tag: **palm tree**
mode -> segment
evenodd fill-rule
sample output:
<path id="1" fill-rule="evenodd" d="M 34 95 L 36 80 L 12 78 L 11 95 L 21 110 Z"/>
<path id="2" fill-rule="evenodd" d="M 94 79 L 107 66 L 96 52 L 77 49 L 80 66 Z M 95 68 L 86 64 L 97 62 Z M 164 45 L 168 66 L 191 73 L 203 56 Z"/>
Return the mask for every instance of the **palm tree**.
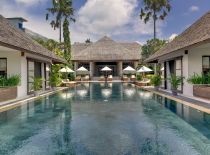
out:
<path id="1" fill-rule="evenodd" d="M 72 0 L 52 0 L 52 6 L 51 8 L 47 8 L 48 13 L 46 15 L 46 20 L 50 19 L 49 18 L 49 13 L 53 15 L 54 17 L 55 15 L 55 19 L 52 20 L 50 24 L 51 24 L 51 26 L 55 29 L 59 28 L 59 40 L 61 44 L 61 40 L 62 24 L 63 18 L 67 19 L 71 21 L 75 22 L 75 19 L 73 18 L 74 14 L 74 10 L 72 6 Z"/>
<path id="2" fill-rule="evenodd" d="M 51 21 L 51 25 L 54 29 L 58 28 L 60 29 L 59 40 L 61 44 L 61 35 L 62 29 L 61 27 L 63 26 L 63 30 L 64 48 L 64 56 L 69 63 L 70 63 L 71 57 L 71 44 L 70 37 L 69 24 L 71 21 L 75 22 L 75 19 L 73 18 L 74 14 L 74 10 L 72 6 L 72 0 L 52 0 L 52 3 L 53 7 L 47 9 L 48 13 L 46 15 L 46 20 L 50 19 L 49 18 L 49 13 L 50 13 L 56 18 Z M 63 24 L 62 23 L 63 21 Z"/>
<path id="3" fill-rule="evenodd" d="M 145 24 L 146 23 L 151 19 L 151 17 L 153 18 L 154 26 L 154 39 L 156 39 L 156 22 L 158 19 L 163 20 L 164 20 L 166 16 L 167 16 L 171 9 L 170 0 L 143 0 L 144 4 L 144 6 L 145 7 L 141 8 L 140 17 L 140 19 L 144 20 Z"/>

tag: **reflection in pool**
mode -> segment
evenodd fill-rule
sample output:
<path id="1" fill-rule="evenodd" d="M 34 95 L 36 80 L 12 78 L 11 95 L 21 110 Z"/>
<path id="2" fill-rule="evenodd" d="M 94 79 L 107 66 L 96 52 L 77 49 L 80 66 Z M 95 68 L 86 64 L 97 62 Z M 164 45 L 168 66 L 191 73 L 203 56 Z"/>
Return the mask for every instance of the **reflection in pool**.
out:
<path id="1" fill-rule="evenodd" d="M 111 83 L 90 83 L 78 85 L 74 88 L 31 102 L 25 104 L 12 110 L 0 113 L 0 155 L 6 154 L 25 155 L 31 154 L 35 155 L 72 154 L 91 155 L 100 154 L 109 155 L 113 154 L 132 155 L 130 154 L 165 155 L 171 154 L 180 155 L 209 154 L 210 148 L 210 115 L 196 110 L 168 99 L 140 89 L 131 84 Z M 103 102 L 106 98 L 107 102 Z"/>

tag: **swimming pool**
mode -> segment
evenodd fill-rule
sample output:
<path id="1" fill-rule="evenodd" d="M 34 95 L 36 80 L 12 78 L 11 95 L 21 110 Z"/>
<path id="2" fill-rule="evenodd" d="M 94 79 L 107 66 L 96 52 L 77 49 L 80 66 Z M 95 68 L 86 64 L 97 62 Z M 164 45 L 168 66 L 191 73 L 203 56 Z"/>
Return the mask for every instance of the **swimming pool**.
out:
<path id="1" fill-rule="evenodd" d="M 131 84 L 113 83 L 86 83 L 78 85 L 74 88 L 67 90 L 33 101 L 27 103 L 19 107 L 0 113 L 0 155 L 8 154 L 21 155 L 30 155 L 28 154 L 39 155 L 68 154 L 95 155 L 99 154 L 106 155 L 114 155 L 118 154 L 123 155 L 150 154 L 161 155 L 176 154 L 180 155 L 209 154 L 210 150 L 210 115 L 196 110 L 168 99 L 140 89 Z"/>

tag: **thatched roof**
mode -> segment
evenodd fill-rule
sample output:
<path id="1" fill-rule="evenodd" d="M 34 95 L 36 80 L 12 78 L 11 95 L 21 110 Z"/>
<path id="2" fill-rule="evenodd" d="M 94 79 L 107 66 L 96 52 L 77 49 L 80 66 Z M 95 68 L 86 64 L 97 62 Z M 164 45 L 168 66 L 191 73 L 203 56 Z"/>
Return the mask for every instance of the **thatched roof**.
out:
<path id="1" fill-rule="evenodd" d="M 93 60 L 97 61 L 104 61 L 127 60 L 138 60 L 140 59 L 141 51 L 141 45 L 137 43 L 119 43 L 114 41 L 110 38 L 106 36 L 94 43 L 87 43 L 89 44 L 81 43 L 75 43 L 72 47 L 72 60 L 79 61 L 89 61 Z"/>
<path id="2" fill-rule="evenodd" d="M 0 14 L 0 46 L 3 46 L 11 48 L 17 50 L 34 54 L 42 56 L 50 59 L 54 62 L 59 63 L 65 63 L 65 60 L 57 56 L 52 52 L 48 50 L 39 44 L 26 34 L 22 31 L 16 28 L 12 25 L 11 25 L 9 21 L 2 16 Z"/>
<path id="3" fill-rule="evenodd" d="M 172 41 L 165 46 L 150 57 L 145 61 L 147 62 L 151 62 L 157 60 L 158 60 L 158 58 L 164 55 L 169 54 L 172 52 L 175 52 L 179 50 L 202 42 L 210 39 L 210 11 L 207 13 L 197 21 L 191 26 L 182 33 Z"/>

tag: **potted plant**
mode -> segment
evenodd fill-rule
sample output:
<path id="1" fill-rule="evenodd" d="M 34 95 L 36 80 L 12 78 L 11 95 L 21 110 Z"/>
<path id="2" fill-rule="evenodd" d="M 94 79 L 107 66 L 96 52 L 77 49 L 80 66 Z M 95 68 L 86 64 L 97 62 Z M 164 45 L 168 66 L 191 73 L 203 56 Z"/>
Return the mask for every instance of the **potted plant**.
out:
<path id="1" fill-rule="evenodd" d="M 59 85 L 61 82 L 59 70 L 60 66 L 56 65 L 53 65 L 52 68 L 51 74 L 49 79 L 50 83 L 51 86 L 54 91 L 55 89 L 55 87 Z"/>
<path id="2" fill-rule="evenodd" d="M 41 91 L 42 85 L 42 78 L 38 77 L 34 77 L 36 78 L 33 78 L 33 83 L 32 88 L 34 92 L 34 96 L 38 96 L 39 94 L 40 89 Z"/>
<path id="3" fill-rule="evenodd" d="M 184 78 L 185 77 L 177 76 L 174 74 L 172 74 L 170 78 L 168 80 L 170 81 L 171 85 L 171 90 L 173 95 L 177 96 L 177 90 L 178 88 L 181 84 Z"/>
<path id="4" fill-rule="evenodd" d="M 191 76 L 187 79 L 188 83 L 192 84 L 193 86 L 193 94 L 194 96 L 203 98 L 210 99 L 210 95 L 209 97 L 210 91 L 210 73 L 206 74 L 199 74 L 193 73 L 195 74 Z"/>
<path id="5" fill-rule="evenodd" d="M 157 74 L 155 74 L 155 75 L 151 77 L 151 84 L 154 86 L 155 90 L 159 90 L 159 86 L 161 85 L 161 76 Z"/>
<path id="6" fill-rule="evenodd" d="M 0 102 L 3 101 L 9 100 L 11 99 L 15 99 L 17 96 L 17 87 L 20 83 L 21 79 L 20 75 L 13 75 L 11 76 L 7 76 L 9 77 L 4 76 L 0 76 Z"/>

